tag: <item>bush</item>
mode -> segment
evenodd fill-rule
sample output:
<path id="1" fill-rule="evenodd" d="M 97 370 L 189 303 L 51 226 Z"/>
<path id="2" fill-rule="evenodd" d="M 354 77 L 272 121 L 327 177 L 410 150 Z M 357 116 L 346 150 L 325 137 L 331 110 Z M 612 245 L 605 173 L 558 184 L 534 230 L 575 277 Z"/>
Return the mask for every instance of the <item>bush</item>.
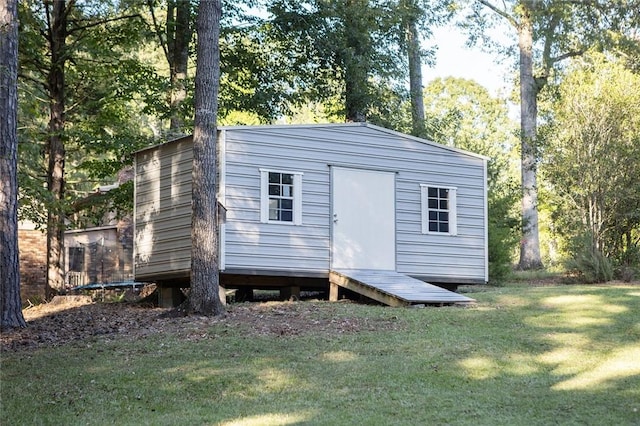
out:
<path id="1" fill-rule="evenodd" d="M 512 258 L 519 239 L 519 217 L 514 208 L 519 196 L 519 187 L 513 183 L 498 189 L 494 184 L 490 186 L 488 197 L 488 242 L 489 280 L 491 284 L 497 285 L 502 283 L 512 275 Z"/>
<path id="2" fill-rule="evenodd" d="M 616 278 L 618 278 L 625 282 L 629 282 L 633 281 L 640 276 L 640 248 L 638 245 L 628 244 L 622 253 L 617 258 Z"/>
<path id="3" fill-rule="evenodd" d="M 507 280 L 511 275 L 513 271 L 512 265 L 513 261 L 512 257 L 518 238 L 513 228 L 509 227 L 503 223 L 496 223 L 490 220 L 489 225 L 489 279 L 490 283 L 495 285 L 500 284 Z"/>
<path id="4" fill-rule="evenodd" d="M 491 284 L 499 284 L 505 281 L 511 275 L 512 269 L 512 256 L 514 244 L 513 231 L 509 228 L 502 227 L 498 225 L 490 223 L 489 228 L 488 254 L 489 256 L 489 277 Z"/>
<path id="5" fill-rule="evenodd" d="M 588 233 L 573 239 L 570 249 L 571 257 L 566 263 L 566 267 L 569 272 L 575 273 L 580 281 L 586 283 L 599 283 L 609 281 L 613 279 L 614 269 L 611 262 L 594 244 L 590 234 Z"/>
<path id="6" fill-rule="evenodd" d="M 634 281 L 638 273 L 635 268 L 634 268 L 630 266 L 622 266 L 617 270 L 617 274 L 616 274 L 621 280 L 625 282 L 629 282 Z"/>

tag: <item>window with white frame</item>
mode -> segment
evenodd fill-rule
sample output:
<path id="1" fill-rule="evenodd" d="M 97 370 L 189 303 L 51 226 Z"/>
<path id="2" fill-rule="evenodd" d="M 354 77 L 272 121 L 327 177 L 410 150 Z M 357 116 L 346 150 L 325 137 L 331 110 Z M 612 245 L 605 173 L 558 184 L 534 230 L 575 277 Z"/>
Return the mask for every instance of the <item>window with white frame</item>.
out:
<path id="1" fill-rule="evenodd" d="M 457 191 L 456 187 L 447 187 L 425 184 L 421 184 L 422 218 L 422 233 L 427 234 L 436 234 L 457 235 L 456 195 Z"/>
<path id="2" fill-rule="evenodd" d="M 261 222 L 266 223 L 287 223 L 297 225 L 302 224 L 302 172 L 297 172 L 260 169 L 261 177 Z"/>

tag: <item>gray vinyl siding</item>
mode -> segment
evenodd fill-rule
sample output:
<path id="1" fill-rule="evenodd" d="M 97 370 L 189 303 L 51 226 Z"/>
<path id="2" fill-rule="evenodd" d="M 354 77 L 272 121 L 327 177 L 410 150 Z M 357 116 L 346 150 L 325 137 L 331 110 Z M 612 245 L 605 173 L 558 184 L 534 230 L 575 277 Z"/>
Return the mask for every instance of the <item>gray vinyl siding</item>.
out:
<path id="1" fill-rule="evenodd" d="M 272 271 L 289 275 L 328 274 L 329 264 L 329 187 L 329 169 L 326 163 L 317 159 L 309 159 L 303 151 L 295 147 L 302 141 L 270 133 L 262 134 L 257 127 L 247 131 L 238 129 L 226 130 L 225 141 L 225 186 L 223 203 L 227 209 L 227 218 L 225 226 L 225 270 L 251 270 Z M 302 225 L 294 225 L 287 223 L 260 223 L 260 168 L 288 172 L 302 172 Z"/>
<path id="2" fill-rule="evenodd" d="M 257 126 L 221 128 L 223 147 L 221 202 L 227 209 L 222 245 L 224 270 L 228 272 L 241 271 L 258 271 L 299 276 L 329 274 L 331 252 L 331 166 L 347 167 L 396 172 L 396 266 L 399 273 L 445 281 L 485 281 L 486 254 L 484 159 L 370 125 L 311 125 L 307 126 Z M 135 264 L 137 278 L 152 277 L 180 272 L 188 276 L 190 250 L 191 140 L 186 138 L 137 153 L 136 161 L 136 245 Z M 260 222 L 260 168 L 302 173 L 302 225 Z M 420 183 L 457 188 L 457 236 L 422 234 Z"/>
<path id="3" fill-rule="evenodd" d="M 422 142 L 407 137 L 366 126 L 279 126 L 232 128 L 226 129 L 226 195 L 224 203 L 228 210 L 227 214 L 225 250 L 225 268 L 243 270 L 254 268 L 261 270 L 275 269 L 289 273 L 319 272 L 326 273 L 330 266 L 331 211 L 330 200 L 330 165 L 396 172 L 396 255 L 398 272 L 444 280 L 485 281 L 484 159 Z M 297 172 L 303 172 L 302 226 L 260 223 L 260 168 Z M 420 183 L 457 187 L 458 236 L 421 234 L 421 196 Z"/>
<path id="4" fill-rule="evenodd" d="M 190 267 L 191 235 L 191 186 L 192 146 L 190 138 L 184 138 L 137 153 L 135 169 L 135 240 L 134 263 L 136 280 L 154 280 L 179 276 L 188 276 Z"/>

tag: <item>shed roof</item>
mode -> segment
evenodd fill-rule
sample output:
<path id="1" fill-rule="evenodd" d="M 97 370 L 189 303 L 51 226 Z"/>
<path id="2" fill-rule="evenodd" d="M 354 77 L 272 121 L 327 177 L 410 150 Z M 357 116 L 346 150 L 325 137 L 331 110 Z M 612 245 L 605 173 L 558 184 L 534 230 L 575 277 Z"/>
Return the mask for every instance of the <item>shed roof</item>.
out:
<path id="1" fill-rule="evenodd" d="M 369 128 L 380 132 L 389 134 L 394 136 L 412 140 L 424 144 L 433 146 L 465 155 L 485 160 L 491 160 L 486 156 L 461 149 L 441 144 L 425 139 L 410 135 L 366 122 L 350 122 L 348 123 L 324 123 L 302 124 L 282 124 L 260 125 L 245 125 L 223 126 L 218 126 L 217 130 L 245 130 L 264 129 L 303 128 L 315 129 L 324 128 L 361 127 Z M 135 152 L 135 154 L 161 146 L 191 137 L 193 135 L 188 135 L 144 148 Z"/>

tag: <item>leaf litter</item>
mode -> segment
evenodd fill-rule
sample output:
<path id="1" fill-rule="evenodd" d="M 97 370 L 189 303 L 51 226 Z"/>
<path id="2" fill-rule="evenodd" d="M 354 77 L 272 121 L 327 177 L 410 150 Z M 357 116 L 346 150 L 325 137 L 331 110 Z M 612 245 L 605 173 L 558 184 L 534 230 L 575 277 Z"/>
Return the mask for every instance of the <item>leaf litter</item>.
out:
<path id="1" fill-rule="evenodd" d="M 224 315 L 215 317 L 193 315 L 189 316 L 169 316 L 170 309 L 156 307 L 148 304 L 127 302 L 112 303 L 94 302 L 87 296 L 64 299 L 27 308 L 23 312 L 28 328 L 3 331 L 0 335 L 0 351 L 11 352 L 61 346 L 77 342 L 90 344 L 97 339 L 108 339 L 123 338 L 138 339 L 154 335 L 171 334 L 192 342 L 216 338 L 221 326 L 225 332 L 237 332 L 247 336 L 286 337 L 319 334 L 345 334 L 381 330 L 394 330 L 401 327 L 394 315 L 355 316 L 342 306 L 346 301 L 337 303 L 324 301 L 252 302 L 228 305 Z"/>

